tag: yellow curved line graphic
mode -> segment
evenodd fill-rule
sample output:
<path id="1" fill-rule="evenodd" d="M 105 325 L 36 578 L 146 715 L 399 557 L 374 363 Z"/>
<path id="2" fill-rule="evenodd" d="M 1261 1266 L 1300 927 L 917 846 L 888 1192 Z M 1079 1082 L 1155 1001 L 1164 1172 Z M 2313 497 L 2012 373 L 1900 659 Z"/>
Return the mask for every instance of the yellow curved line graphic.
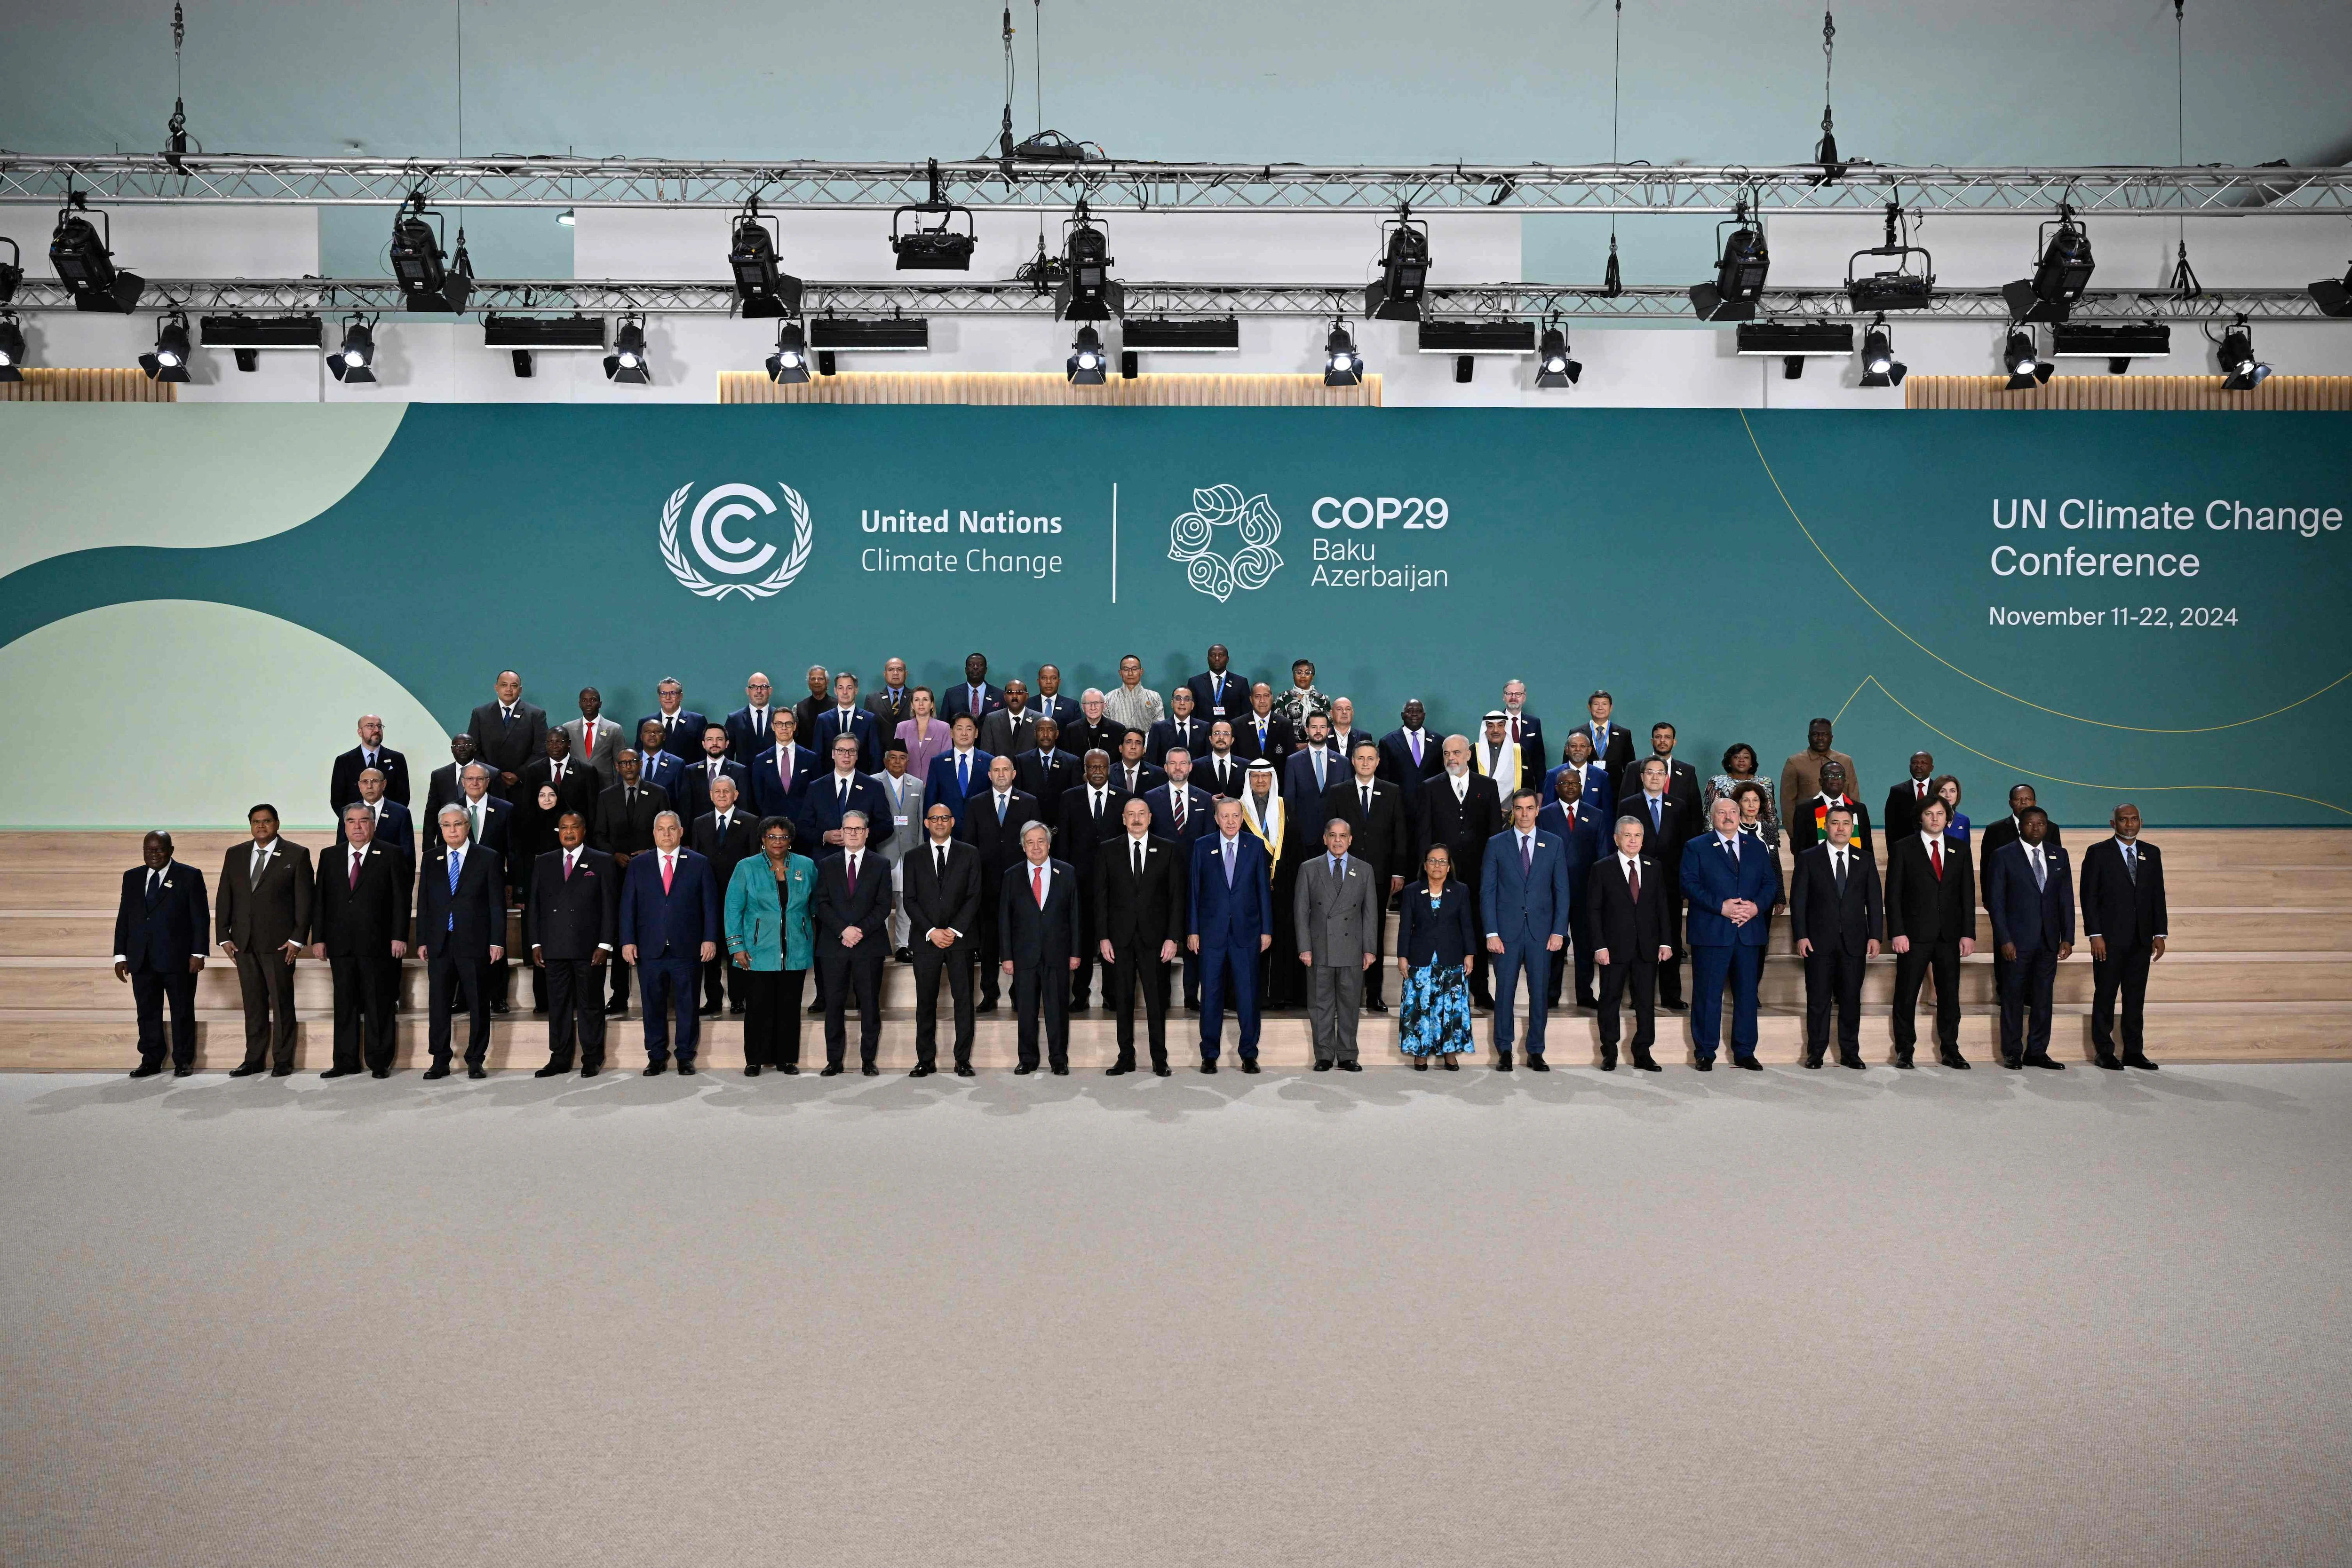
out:
<path id="1" fill-rule="evenodd" d="M 1874 687 L 1913 720 L 1952 745 L 1997 766 L 2033 779 L 2129 796 L 2168 792 L 2221 792 L 2245 793 L 2279 798 L 2324 808 L 2352 819 L 2352 810 L 2328 800 L 2287 792 L 2244 786 L 2191 784 L 2184 785 L 2124 786 L 2074 779 L 2044 773 L 1981 751 L 1930 723 L 1895 695 L 1874 675 L 1867 676 L 1848 699 L 1847 706 L 1864 686 Z"/>
<path id="2" fill-rule="evenodd" d="M 2049 707 L 1990 683 L 1956 664 L 1918 640 L 1895 622 L 1852 581 L 1811 532 L 1786 495 L 1742 410 L 1737 411 L 1766 475 L 1793 521 L 1824 562 L 1858 600 L 1893 631 L 1937 662 L 1983 688 L 2025 706 L 2071 721 L 2127 732 L 2171 735 L 2206 734 L 2255 724 L 2298 707 L 2352 679 L 2352 670 L 2299 699 L 2265 713 L 2229 723 L 2192 727 L 2172 728 L 2117 724 Z"/>

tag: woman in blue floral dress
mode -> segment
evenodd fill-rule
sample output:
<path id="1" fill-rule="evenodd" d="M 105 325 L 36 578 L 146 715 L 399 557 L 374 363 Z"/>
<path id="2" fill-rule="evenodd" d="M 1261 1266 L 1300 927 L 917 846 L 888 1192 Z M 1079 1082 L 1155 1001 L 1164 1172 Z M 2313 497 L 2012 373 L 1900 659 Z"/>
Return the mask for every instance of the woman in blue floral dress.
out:
<path id="1" fill-rule="evenodd" d="M 1468 981 L 1476 938 L 1470 890 L 1453 880 L 1450 853 L 1443 843 L 1431 845 L 1423 862 L 1424 881 L 1407 887 L 1402 897 L 1397 960 L 1401 973 L 1400 1045 L 1418 1071 L 1426 1071 L 1431 1056 L 1438 1057 L 1446 1071 L 1457 1071 L 1457 1058 L 1474 1050 Z"/>

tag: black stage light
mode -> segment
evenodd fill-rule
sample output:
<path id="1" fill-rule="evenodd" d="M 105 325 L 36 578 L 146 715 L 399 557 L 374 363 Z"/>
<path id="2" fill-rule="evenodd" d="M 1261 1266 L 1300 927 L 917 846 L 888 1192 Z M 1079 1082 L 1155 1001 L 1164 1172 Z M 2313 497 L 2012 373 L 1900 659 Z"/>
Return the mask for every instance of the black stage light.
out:
<path id="1" fill-rule="evenodd" d="M 338 381 L 350 384 L 373 383 L 377 380 L 373 369 L 375 348 L 371 325 L 364 318 L 355 315 L 348 319 L 340 347 L 327 356 L 328 370 Z"/>
<path id="2" fill-rule="evenodd" d="M 2023 322 L 2063 322 L 2086 288 L 2094 271 L 2092 247 L 2085 230 L 2076 222 L 2071 205 L 2061 204 L 2058 218 L 2041 226 L 2047 236 L 2042 242 L 2041 258 L 2032 277 L 2004 285 L 2003 291 L 2012 320 Z"/>
<path id="3" fill-rule="evenodd" d="M 1907 366 L 1894 359 L 1891 332 L 1883 315 L 1874 319 L 1865 332 L 1862 352 L 1863 375 L 1860 383 L 1864 388 L 1880 388 L 1900 386 L 1907 373 Z"/>
<path id="4" fill-rule="evenodd" d="M 1364 372 L 1364 362 L 1343 322 L 1336 320 L 1327 340 L 1324 368 L 1324 383 L 1328 386 L 1356 386 L 1362 382 Z"/>
<path id="5" fill-rule="evenodd" d="M 4 306 L 11 300 L 23 277 L 20 251 L 16 240 L 0 235 L 0 243 L 7 246 L 10 253 L 9 261 L 0 264 L 0 306 Z"/>
<path id="6" fill-rule="evenodd" d="M 12 313 L 0 313 L 0 382 L 17 382 L 22 381 L 22 368 L 26 355 L 26 341 L 17 318 Z"/>
<path id="7" fill-rule="evenodd" d="M 1475 361 L 1475 356 L 1465 354 L 1454 357 L 1454 380 L 1458 383 L 1468 383 L 1474 379 Z"/>
<path id="8" fill-rule="evenodd" d="M 639 385 L 650 383 L 650 376 L 642 317 L 625 317 L 616 330 L 614 353 L 604 358 L 604 369 L 608 380 L 616 383 Z"/>
<path id="9" fill-rule="evenodd" d="M 808 382 L 810 376 L 804 329 L 798 322 L 787 321 L 780 326 L 774 351 L 765 360 L 765 370 L 772 382 L 782 384 L 800 384 Z"/>
<path id="10" fill-rule="evenodd" d="M 755 198 L 735 220 L 729 261 L 740 316 L 745 319 L 771 319 L 798 315 L 803 288 L 800 278 L 782 272 L 778 257 L 780 232 L 772 235 L 769 225 L 777 222 L 772 216 L 761 218 Z"/>
<path id="11" fill-rule="evenodd" d="M 2309 295 L 2325 316 L 2336 319 L 2352 318 L 2352 267 L 2348 267 L 2342 279 L 2324 279 L 2307 285 Z"/>
<path id="12" fill-rule="evenodd" d="M 1696 315 L 1703 320 L 1747 320 L 1754 315 L 1754 305 L 1765 288 L 1769 267 L 1769 251 L 1761 218 L 1750 225 L 1745 200 L 1736 204 L 1732 232 L 1726 237 L 1722 233 L 1724 224 L 1718 224 L 1718 257 L 1715 280 L 1694 287 L 1688 293 Z"/>
<path id="13" fill-rule="evenodd" d="M 1101 321 L 1124 314 L 1124 287 L 1109 279 L 1108 268 L 1115 259 L 1108 255 L 1106 231 L 1092 222 L 1083 200 L 1065 226 L 1062 278 L 1055 289 L 1057 319 Z"/>
<path id="14" fill-rule="evenodd" d="M 1380 278 L 1366 288 L 1365 309 L 1369 319 L 1419 320 L 1423 311 L 1430 267 L 1430 246 L 1426 225 L 1412 220 L 1408 205 L 1392 223 L 1383 225 L 1384 238 Z"/>
<path id="15" fill-rule="evenodd" d="M 820 356 L 819 373 L 834 374 L 824 361 L 837 352 L 906 352 L 929 350 L 927 318 L 854 319 L 826 316 L 811 319 L 807 324 L 808 346 Z"/>
<path id="16" fill-rule="evenodd" d="M 532 350 L 518 348 L 511 350 L 511 361 L 514 376 L 522 379 L 530 379 L 535 375 L 535 365 Z"/>
<path id="17" fill-rule="evenodd" d="M 1237 318 L 1228 317 L 1194 319 L 1172 319 L 1165 318 L 1129 319 L 1122 326 L 1122 348 L 1127 353 L 1159 352 L 1199 353 L 1238 351 L 1240 336 Z"/>
<path id="18" fill-rule="evenodd" d="M 949 202 L 943 196 L 937 159 L 929 162 L 929 194 L 925 202 L 900 207 L 894 213 L 891 241 L 898 270 L 969 270 L 976 242 L 974 221 L 970 210 Z M 909 214 L 918 214 L 915 226 L 902 232 L 898 224 Z M 966 224 L 961 232 L 952 226 L 953 216 L 961 213 Z M 936 225 L 922 223 L 923 216 L 936 215 Z"/>
<path id="19" fill-rule="evenodd" d="M 516 350 L 602 350 L 605 345 L 605 319 L 576 313 L 568 317 L 541 317 L 486 313 L 483 319 L 485 347 Z"/>
<path id="20" fill-rule="evenodd" d="M 256 317 L 235 312 L 225 316 L 203 316 L 198 320 L 200 344 L 209 348 L 226 348 L 233 350 L 239 371 L 251 371 L 257 368 L 257 352 L 263 350 L 299 349 L 316 351 L 323 345 L 323 327 L 318 316 L 301 315 Z"/>
<path id="21" fill-rule="evenodd" d="M 184 384 L 192 381 L 189 371 L 190 338 L 187 317 L 175 310 L 159 319 L 154 350 L 140 357 L 138 363 L 151 381 Z"/>
<path id="22" fill-rule="evenodd" d="M 1856 313 L 1926 309 L 1933 307 L 1935 277 L 1930 253 L 1924 247 L 1909 245 L 1900 204 L 1889 202 L 1885 210 L 1885 238 L 1881 246 L 1857 251 L 1850 255 L 1845 287 Z M 1889 258 L 1891 267 L 1857 277 L 1854 265 L 1864 256 Z M 1918 270 L 1912 270 L 1912 257 L 1918 257 Z"/>
<path id="23" fill-rule="evenodd" d="M 1564 330 L 1553 326 L 1544 331 L 1538 353 L 1538 373 L 1535 384 L 1540 389 L 1555 389 L 1574 385 L 1580 377 L 1582 365 L 1570 358 Z"/>
<path id="24" fill-rule="evenodd" d="M 426 218 L 440 219 L 440 214 L 426 207 L 424 192 L 414 193 L 396 215 L 388 254 L 395 279 L 411 310 L 441 313 L 462 313 L 473 284 L 470 264 L 465 254 L 462 235 L 454 266 L 445 255 L 437 229 Z"/>
<path id="25" fill-rule="evenodd" d="M 2092 358 L 2106 360 L 2110 374 L 2125 374 L 2134 358 L 2168 356 L 2169 351 L 2169 327 L 2160 322 L 2120 325 L 2076 324 L 2054 325 L 2052 329 L 2052 358 Z"/>
<path id="26" fill-rule="evenodd" d="M 2040 359 L 2032 332 L 2014 328 L 2006 335 L 2001 364 L 2009 376 L 2004 390 L 2011 392 L 2028 390 L 2047 382 L 2055 371 L 2052 361 Z"/>
<path id="27" fill-rule="evenodd" d="M 1072 385 L 1102 385 L 1107 378 L 1107 357 L 1098 329 L 1089 325 L 1080 327 L 1074 340 L 1072 351 L 1066 361 L 1066 376 Z"/>
<path id="28" fill-rule="evenodd" d="M 2245 317 L 2241 315 L 2226 330 L 2218 346 L 2217 357 L 2225 377 L 2223 390 L 2237 392 L 2254 390 L 2272 374 L 2272 366 L 2254 359 L 2251 330 Z"/>
<path id="29" fill-rule="evenodd" d="M 128 314 L 133 309 L 144 287 L 144 279 L 114 265 L 110 245 L 110 222 L 101 211 L 100 217 L 107 223 L 103 233 L 86 217 L 86 199 L 80 192 L 69 193 L 68 205 L 60 210 L 50 249 L 53 269 L 73 295 L 77 309 Z"/>
<path id="30" fill-rule="evenodd" d="M 1431 320 L 1423 322 L 1417 331 L 1416 351 L 1426 354 L 1465 355 L 1528 355 L 1537 351 L 1537 330 L 1533 324 L 1522 321 L 1451 320 Z"/>

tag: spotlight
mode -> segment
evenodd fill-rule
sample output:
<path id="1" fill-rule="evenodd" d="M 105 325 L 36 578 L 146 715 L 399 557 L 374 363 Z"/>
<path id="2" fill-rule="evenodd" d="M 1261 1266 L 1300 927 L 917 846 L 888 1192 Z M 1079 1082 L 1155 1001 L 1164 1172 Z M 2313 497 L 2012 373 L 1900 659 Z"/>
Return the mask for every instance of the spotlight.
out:
<path id="1" fill-rule="evenodd" d="M 2013 321 L 2065 321 L 2073 305 L 2080 299 L 2094 273 L 2094 259 L 2086 231 L 2075 222 L 2072 206 L 2062 203 L 2056 221 L 2041 225 L 2047 235 L 2036 269 L 2032 278 L 2017 280 L 2002 287 Z"/>
<path id="2" fill-rule="evenodd" d="M 771 382 L 782 384 L 802 384 L 810 381 L 804 329 L 798 322 L 787 321 L 780 326 L 775 350 L 765 361 L 765 368 Z"/>
<path id="3" fill-rule="evenodd" d="M 20 250 L 14 239 L 0 236 L 0 244 L 6 244 L 10 252 L 9 261 L 0 264 L 0 306 L 8 303 L 23 278 Z"/>
<path id="4" fill-rule="evenodd" d="M 1105 383 L 1107 376 L 1107 357 L 1098 330 L 1091 325 L 1079 328 L 1073 344 L 1073 350 L 1066 361 L 1066 373 L 1069 383 L 1076 385 L 1097 385 Z"/>
<path id="5" fill-rule="evenodd" d="M 624 318 L 615 333 L 615 352 L 604 358 L 604 366 L 608 381 L 624 384 L 649 384 L 650 377 L 642 317 Z"/>
<path id="6" fill-rule="evenodd" d="M 937 159 L 929 160 L 929 194 L 924 203 L 899 207 L 894 214 L 891 241 L 898 270 L 969 270 L 977 238 L 971 212 L 944 200 Z M 909 213 L 919 214 L 915 227 L 901 233 L 898 222 Z M 961 233 L 952 227 L 953 215 L 961 213 L 966 225 Z M 925 225 L 920 220 L 920 214 L 937 214 L 937 225 Z"/>
<path id="7" fill-rule="evenodd" d="M 388 252 L 392 269 L 411 311 L 461 314 L 472 287 L 471 266 L 465 254 L 462 233 L 454 267 L 446 259 L 437 230 L 426 218 L 439 219 L 440 214 L 426 207 L 423 191 L 415 192 L 397 214 Z"/>
<path id="8" fill-rule="evenodd" d="M 576 226 L 576 214 L 573 208 L 566 208 L 558 214 L 556 220 L 562 226 Z"/>
<path id="9" fill-rule="evenodd" d="M 77 309 L 129 314 L 145 287 L 142 277 L 115 267 L 110 247 L 110 219 L 103 233 L 82 214 L 88 210 L 84 193 L 71 191 L 66 206 L 60 210 L 49 251 L 54 270 L 73 295 Z"/>
<path id="10" fill-rule="evenodd" d="M 340 347 L 327 356 L 328 370 L 338 381 L 350 384 L 375 383 L 376 378 L 372 367 L 375 350 L 371 325 L 364 318 L 355 315 L 349 319 Z"/>
<path id="11" fill-rule="evenodd" d="M 2217 349 L 2217 357 L 2225 377 L 2222 390 L 2239 392 L 2254 390 L 2272 374 L 2272 366 L 2254 360 L 2251 330 L 2245 317 L 2241 314 L 2226 330 Z"/>
<path id="12" fill-rule="evenodd" d="M 1901 385 L 1907 373 L 1907 367 L 1893 358 L 1891 332 L 1882 314 L 1875 319 L 1865 332 L 1861 358 L 1864 372 L 1860 383 L 1864 388 L 1897 387 Z"/>
<path id="13" fill-rule="evenodd" d="M 2352 317 L 2352 268 L 2348 268 L 2343 278 L 2316 280 L 2307 286 L 2309 294 L 2324 316 L 2338 319 Z M 0 299 L 5 299 L 5 294 L 0 292 Z"/>
<path id="14" fill-rule="evenodd" d="M 1717 225 L 1719 242 L 1717 272 L 1714 281 L 1695 286 L 1688 293 L 1696 313 L 1703 320 L 1747 320 L 1754 315 L 1754 305 L 1763 292 L 1769 268 L 1769 256 L 1761 218 L 1750 225 L 1744 198 L 1736 204 L 1732 232 L 1727 236 L 1722 235 L 1723 224 Z"/>
<path id="15" fill-rule="evenodd" d="M 192 380 L 189 372 L 190 338 L 187 317 L 175 310 L 159 319 L 155 345 L 152 352 L 140 356 L 138 363 L 151 381 L 173 383 L 186 383 Z"/>
<path id="16" fill-rule="evenodd" d="M 1062 279 L 1055 289 L 1057 319 L 1100 321 L 1124 314 L 1124 287 L 1108 277 L 1108 268 L 1114 259 L 1108 255 L 1106 232 L 1091 221 L 1084 200 L 1079 201 L 1073 218 L 1065 226 Z"/>
<path id="17" fill-rule="evenodd" d="M 1544 330 L 1538 354 L 1538 374 L 1535 382 L 1539 389 L 1556 389 L 1573 385 L 1580 380 L 1582 365 L 1570 358 L 1565 334 L 1560 329 L 1554 327 Z"/>
<path id="18" fill-rule="evenodd" d="M 1368 319 L 1418 320 L 1422 315 L 1430 265 L 1430 248 L 1426 225 L 1412 220 L 1406 205 L 1391 224 L 1382 225 L 1385 237 L 1379 280 L 1366 287 L 1365 308 Z"/>
<path id="19" fill-rule="evenodd" d="M 25 339 L 16 317 L 12 313 L 0 313 L 0 382 L 17 382 L 22 381 L 22 367 L 26 353 Z"/>
<path id="20" fill-rule="evenodd" d="M 1327 340 L 1323 382 L 1328 386 L 1356 386 L 1361 383 L 1364 373 L 1364 362 L 1343 322 L 1336 319 Z"/>
<path id="21" fill-rule="evenodd" d="M 799 314 L 803 287 L 801 279 L 782 272 L 778 260 L 778 236 L 771 234 L 770 225 L 777 221 L 772 217 L 761 218 L 755 197 L 737 218 L 733 226 L 730 262 L 740 316 L 745 319 L 781 318 Z"/>
<path id="22" fill-rule="evenodd" d="M 2054 371 L 2054 366 L 2050 361 L 2040 360 L 2032 332 L 2014 327 L 2007 335 L 2002 354 L 2002 364 L 2009 376 L 2004 390 L 2012 392 L 2027 390 L 2047 382 Z"/>

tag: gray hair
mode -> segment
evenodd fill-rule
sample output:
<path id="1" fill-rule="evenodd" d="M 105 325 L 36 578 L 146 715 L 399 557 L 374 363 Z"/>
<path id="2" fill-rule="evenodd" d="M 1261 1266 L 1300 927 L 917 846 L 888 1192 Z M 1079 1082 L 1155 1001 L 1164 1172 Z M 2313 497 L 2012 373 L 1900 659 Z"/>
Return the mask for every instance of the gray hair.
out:
<path id="1" fill-rule="evenodd" d="M 462 822 L 467 821 L 467 814 L 464 808 L 452 804 L 443 806 L 436 815 L 436 821 L 445 822 L 450 819 L 453 814 Z"/>
<path id="2" fill-rule="evenodd" d="M 1628 813 L 1617 818 L 1612 831 L 1612 839 L 1623 830 L 1627 825 L 1631 825 L 1642 831 L 1645 835 L 1649 830 L 1649 824 L 1643 818 L 1638 815 Z"/>
<path id="3" fill-rule="evenodd" d="M 840 825 L 845 829 L 854 821 L 860 827 L 869 826 L 868 815 L 861 810 L 851 810 L 843 813 Z"/>
<path id="4" fill-rule="evenodd" d="M 657 826 L 665 818 L 676 824 L 683 831 L 684 825 L 679 814 L 676 810 L 666 810 L 656 813 L 653 823 Z"/>
<path id="5" fill-rule="evenodd" d="M 1051 839 L 1052 830 L 1041 821 L 1032 820 L 1023 829 L 1020 835 L 1021 841 L 1024 847 L 1030 836 L 1034 833 L 1043 833 Z"/>
<path id="6" fill-rule="evenodd" d="M 341 813 L 342 819 L 349 820 L 355 812 L 373 821 L 374 813 L 365 803 L 355 801 L 346 805 Z"/>
<path id="7" fill-rule="evenodd" d="M 1107 700 L 1106 695 L 1100 688 L 1087 687 L 1081 694 L 1081 702 L 1090 699 L 1100 700 Z"/>
<path id="8" fill-rule="evenodd" d="M 461 781 L 465 776 L 477 771 L 482 772 L 486 779 L 491 776 L 493 770 L 479 761 L 467 763 L 461 769 L 459 775 Z"/>

